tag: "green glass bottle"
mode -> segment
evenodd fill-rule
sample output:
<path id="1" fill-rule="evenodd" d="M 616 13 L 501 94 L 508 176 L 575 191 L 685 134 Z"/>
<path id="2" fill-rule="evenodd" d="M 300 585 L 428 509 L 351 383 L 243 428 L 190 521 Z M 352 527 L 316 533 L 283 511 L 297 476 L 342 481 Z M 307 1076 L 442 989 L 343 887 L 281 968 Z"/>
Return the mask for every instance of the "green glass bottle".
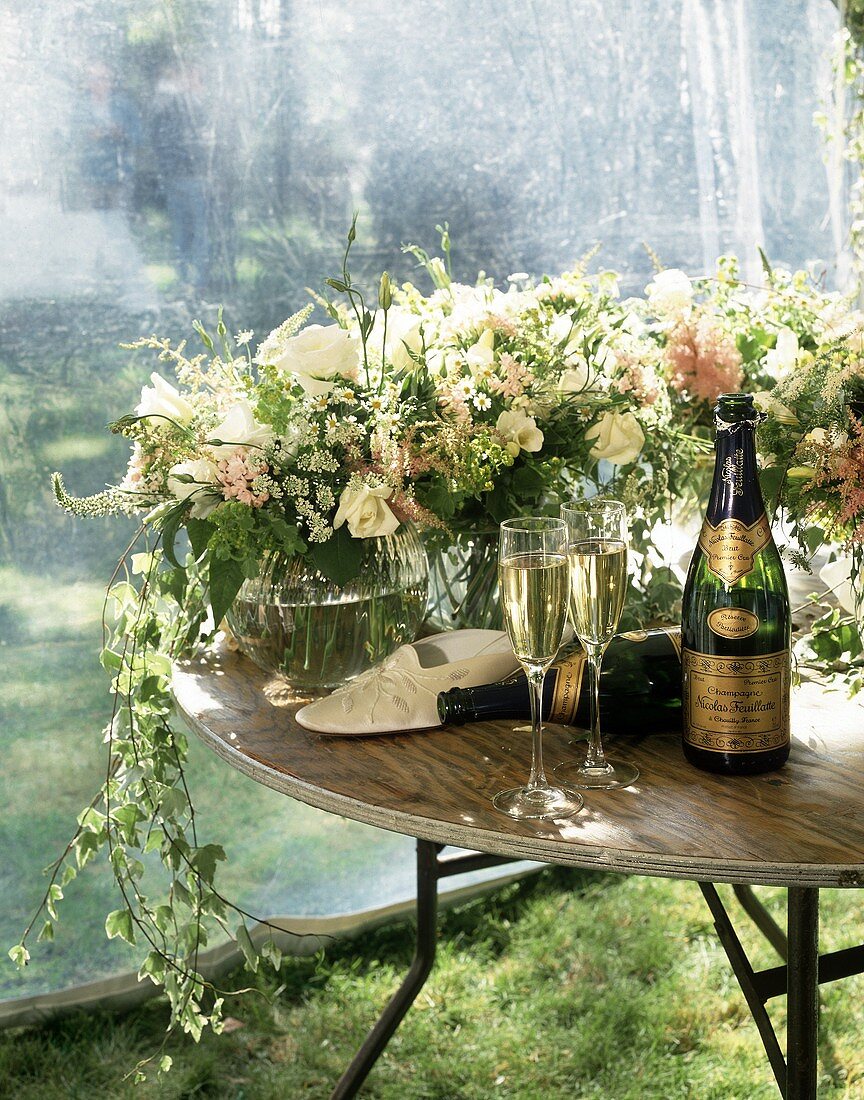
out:
<path id="1" fill-rule="evenodd" d="M 676 628 L 628 632 L 617 635 L 611 641 L 603 666 L 600 682 L 600 701 L 604 726 L 609 733 L 678 732 L 681 716 L 681 697 L 680 631 Z M 524 671 L 519 671 L 499 682 L 471 688 L 452 688 L 438 695 L 438 712 L 442 723 L 456 725 L 502 718 L 530 717 L 530 702 L 528 684 Z M 565 652 L 550 668 L 544 683 L 542 714 L 544 721 L 586 728 L 590 723 L 590 694 L 587 683 L 585 651 L 577 644 Z"/>
<path id="2" fill-rule="evenodd" d="M 701 768 L 731 775 L 755 774 L 780 767 L 789 755 L 789 725 L 791 620 L 787 586 L 781 558 L 772 537 L 759 485 L 754 436 L 760 417 L 749 394 L 721 394 L 715 409 L 715 469 L 709 504 L 685 584 L 682 612 L 683 749 L 687 760 Z"/>

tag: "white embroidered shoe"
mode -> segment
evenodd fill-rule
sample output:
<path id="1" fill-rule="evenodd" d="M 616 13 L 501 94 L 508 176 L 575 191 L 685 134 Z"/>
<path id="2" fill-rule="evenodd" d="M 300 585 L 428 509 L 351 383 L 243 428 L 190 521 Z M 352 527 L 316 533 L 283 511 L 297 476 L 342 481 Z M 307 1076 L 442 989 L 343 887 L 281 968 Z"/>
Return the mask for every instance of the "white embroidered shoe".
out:
<path id="1" fill-rule="evenodd" d="M 506 634 L 499 631 L 466 629 L 437 634 L 401 647 L 387 659 L 328 695 L 303 707 L 295 716 L 299 724 L 314 732 L 346 736 L 426 729 L 441 725 L 437 711 L 437 694 L 454 686 L 472 687 L 500 680 L 520 668 Z"/>

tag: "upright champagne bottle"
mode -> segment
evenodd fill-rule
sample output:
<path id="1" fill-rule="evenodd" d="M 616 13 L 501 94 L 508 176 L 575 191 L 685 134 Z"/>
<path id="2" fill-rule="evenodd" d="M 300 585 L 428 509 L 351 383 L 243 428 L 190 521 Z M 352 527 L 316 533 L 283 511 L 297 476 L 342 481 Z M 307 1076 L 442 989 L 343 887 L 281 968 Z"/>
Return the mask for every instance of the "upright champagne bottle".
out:
<path id="1" fill-rule="evenodd" d="M 683 746 L 686 759 L 703 769 L 733 775 L 753 774 L 781 767 L 789 753 L 790 644 L 791 621 L 786 580 L 780 556 L 772 537 L 758 481 L 754 436 L 759 417 L 750 394 L 721 394 L 716 409 L 715 471 L 709 503 L 684 590 L 682 618 Z"/>

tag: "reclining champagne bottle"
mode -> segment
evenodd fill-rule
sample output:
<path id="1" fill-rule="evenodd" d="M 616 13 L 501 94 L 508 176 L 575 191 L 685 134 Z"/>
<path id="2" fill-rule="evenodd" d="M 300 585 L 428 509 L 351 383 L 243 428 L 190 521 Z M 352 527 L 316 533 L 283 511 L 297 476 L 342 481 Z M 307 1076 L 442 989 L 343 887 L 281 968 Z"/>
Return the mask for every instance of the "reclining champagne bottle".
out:
<path id="1" fill-rule="evenodd" d="M 619 633 L 609 644 L 599 684 L 604 727 L 611 733 L 677 732 L 680 727 L 681 687 L 680 644 L 678 628 Z M 456 725 L 499 718 L 526 718 L 531 715 L 527 679 L 521 671 L 499 682 L 474 688 L 454 688 L 438 695 L 438 713 L 443 723 Z M 545 680 L 542 711 L 544 721 L 584 727 L 589 725 L 589 694 L 585 652 L 578 644 L 564 653 L 551 667 Z"/>

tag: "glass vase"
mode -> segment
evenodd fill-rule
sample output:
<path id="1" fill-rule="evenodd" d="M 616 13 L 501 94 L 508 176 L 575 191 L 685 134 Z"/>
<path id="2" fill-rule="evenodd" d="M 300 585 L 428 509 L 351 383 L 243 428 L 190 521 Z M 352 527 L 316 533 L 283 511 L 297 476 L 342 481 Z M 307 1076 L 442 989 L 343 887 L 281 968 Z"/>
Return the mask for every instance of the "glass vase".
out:
<path id="1" fill-rule="evenodd" d="M 414 526 L 404 523 L 390 536 L 363 539 L 363 563 L 357 578 L 340 588 L 312 567 L 305 555 L 296 555 L 254 579 L 245 581 L 226 618 L 241 652 L 265 670 L 278 675 L 299 692 L 316 694 L 332 689 L 359 674 L 415 638 L 427 607 L 428 565 L 424 549 Z"/>
<path id="2" fill-rule="evenodd" d="M 461 533 L 453 537 L 434 532 L 427 535 L 425 541 L 429 564 L 429 609 L 425 626 L 432 632 L 463 628 L 504 629 L 499 597 L 497 567 L 498 531 L 482 531 L 474 533 Z"/>

